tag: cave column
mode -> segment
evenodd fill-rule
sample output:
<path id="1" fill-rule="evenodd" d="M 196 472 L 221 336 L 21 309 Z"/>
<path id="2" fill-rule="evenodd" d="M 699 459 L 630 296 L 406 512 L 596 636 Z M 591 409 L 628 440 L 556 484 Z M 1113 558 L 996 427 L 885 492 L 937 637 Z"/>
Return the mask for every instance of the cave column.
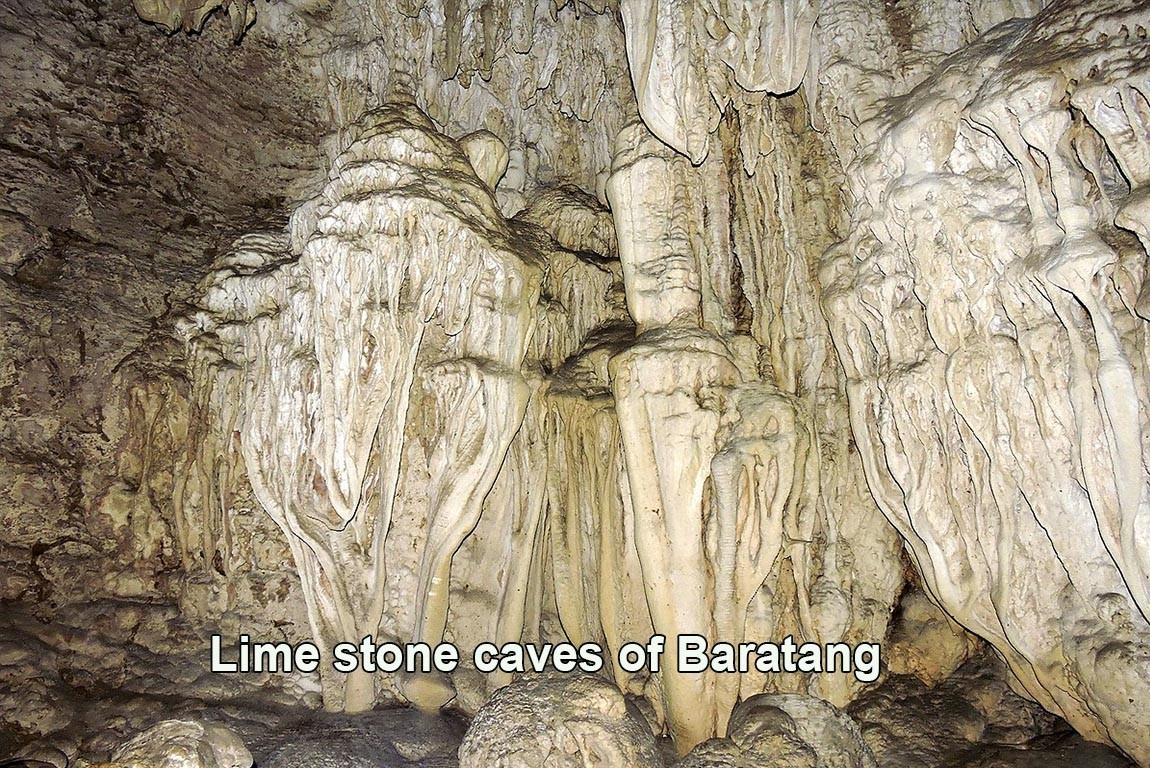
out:
<path id="1" fill-rule="evenodd" d="M 612 359 L 613 385 L 625 456 L 636 540 L 653 627 L 669 639 L 661 670 L 667 718 L 678 749 L 685 751 L 716 734 L 718 725 L 713 675 L 679 673 L 675 638 L 681 634 L 700 634 L 713 641 L 714 599 L 708 576 L 704 517 L 725 392 L 739 382 L 739 372 L 723 340 L 701 328 L 700 267 L 689 231 L 685 161 L 636 124 L 622 132 L 608 188 L 617 230 L 629 312 L 639 327 L 637 343 Z"/>

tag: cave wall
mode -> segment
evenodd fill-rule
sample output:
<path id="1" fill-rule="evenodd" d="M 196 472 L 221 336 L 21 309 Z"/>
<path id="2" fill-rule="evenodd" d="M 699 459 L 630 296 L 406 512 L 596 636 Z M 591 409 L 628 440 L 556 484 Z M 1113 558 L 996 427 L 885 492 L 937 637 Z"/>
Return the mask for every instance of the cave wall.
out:
<path id="1" fill-rule="evenodd" d="M 3 80 L 15 86 L 3 152 L 4 419 L 2 597 L 52 606 L 103 596 L 173 602 L 197 625 L 331 641 L 356 636 L 455 642 L 560 639 L 617 646 L 657 633 L 703 632 L 711 641 L 795 637 L 819 642 L 883 640 L 908 580 L 1007 660 L 1017 688 L 1091 737 L 1149 762 L 1144 330 L 1147 10 L 1136 3 L 949 0 L 771 0 L 754 9 L 713 0 L 482 4 L 477 2 L 232 3 L 5 4 Z M 646 697 L 681 750 L 722 731 L 735 700 L 762 691 L 803 691 L 843 706 L 863 687 L 849 675 L 647 675 L 608 670 L 622 689 Z M 454 677 L 295 680 L 331 708 L 358 709 L 394 695 L 431 709 L 453 696 L 471 711 L 508 678 L 465 669 Z M 916 657 L 913 671 L 930 681 L 952 672 L 973 642 Z"/>
<path id="2" fill-rule="evenodd" d="M 219 552 L 184 547 L 222 610 L 244 613 L 247 594 L 227 587 L 255 567 L 234 556 L 231 499 L 258 499 L 284 529 L 309 601 L 311 631 L 326 642 L 367 631 L 402 640 L 452 638 L 467 651 L 483 638 L 600 640 L 610 651 L 651 634 L 701 631 L 717 642 L 792 635 L 808 640 L 861 642 L 882 637 L 904 580 L 899 540 L 864 491 L 862 469 L 847 436 L 841 377 L 819 309 L 810 258 L 828 244 L 831 231 L 787 231 L 792 216 L 807 216 L 814 199 L 790 194 L 808 149 L 792 134 L 807 118 L 798 98 L 777 109 L 755 95 L 751 128 L 732 113 L 707 160 L 698 167 L 658 141 L 610 91 L 576 104 L 557 80 L 552 103 L 582 134 L 569 153 L 566 127 L 518 162 L 515 131 L 489 116 L 522 106 L 492 101 L 482 78 L 470 82 L 465 105 L 487 98 L 485 120 L 434 119 L 454 85 L 418 89 L 394 58 L 378 70 L 341 52 L 320 55 L 339 129 L 326 147 L 336 154 L 327 191 L 297 209 L 283 239 L 240 240 L 201 287 L 199 310 L 187 314 L 194 427 L 177 514 L 188 525 L 179 537 Z M 400 219 L 421 220 L 484 238 L 504 227 L 517 233 L 509 248 L 543 270 L 527 313 L 510 323 L 531 340 L 526 350 L 501 348 L 497 357 L 532 393 L 479 405 L 474 420 L 512 414 L 514 440 L 492 445 L 498 474 L 481 473 L 461 487 L 446 456 L 468 427 L 435 414 L 461 407 L 456 359 L 468 365 L 496 353 L 461 347 L 459 321 L 429 315 L 396 339 L 374 327 L 348 338 L 339 313 L 397 288 L 374 286 L 371 263 Z M 809 690 L 844 705 L 862 686 L 850 676 L 704 676 L 699 682 L 674 672 L 673 657 L 660 677 L 612 670 L 620 685 L 650 698 L 684 748 L 722 730 L 734 700 L 764 689 Z M 395 157 L 383 135 L 405 136 L 423 130 L 437 154 L 452 152 L 451 132 L 477 174 L 505 152 L 506 170 L 484 179 L 496 205 L 456 199 L 447 182 L 430 182 L 422 162 Z M 372 370 L 398 351 L 414 357 L 383 379 L 400 400 L 376 405 L 333 384 L 355 370 Z M 262 325 L 267 311 L 290 313 L 276 332 L 248 331 L 248 349 L 271 350 L 273 337 L 304 346 L 267 370 L 233 345 L 237 326 Z M 319 284 L 369 269 L 329 322 L 283 308 L 303 291 L 315 291 L 314 308 L 332 303 Z M 624 48 L 626 21 L 579 6 L 561 9 L 551 24 L 581 22 L 587 39 L 563 42 L 564 51 L 608 34 Z M 318 481 L 306 463 L 251 482 L 252 467 L 312 440 L 344 440 L 338 450 L 316 444 Z M 482 324 L 468 304 L 470 269 L 447 272 L 443 302 L 463 302 L 448 313 Z M 339 269 L 310 256 L 308 242 L 335 234 L 333 215 L 345 223 Z M 451 694 L 442 681 L 395 681 L 407 698 L 432 707 Z M 423 275 L 423 261 L 466 263 L 440 239 L 399 260 Z M 383 94 L 409 102 L 435 125 L 398 128 Z M 381 73 L 370 94 L 351 92 L 332 67 Z M 460 700 L 474 706 L 507 675 L 457 685 Z M 440 191 L 418 190 L 422 207 L 398 214 L 407 173 Z M 315 364 L 275 385 L 262 383 L 289 359 L 315 354 Z M 273 404 L 310 391 L 301 407 L 298 428 Z M 687 609 L 671 572 L 689 575 L 698 603 Z M 505 150 L 473 140 L 476 128 L 509 138 Z M 477 72 L 502 83 L 498 62 L 519 55 L 500 47 L 494 68 Z M 794 286 L 777 285 L 767 276 L 780 269 L 793 276 Z M 625 77 L 626 61 L 614 57 L 610 83 Z M 523 197 L 519 167 L 531 169 L 531 193 Z M 450 566 L 452 599 L 435 586 Z M 310 501 L 283 501 L 285 482 Z M 659 531 L 663 516 L 694 526 Z M 347 706 L 346 694 L 330 690 L 328 706 Z M 556 181 L 599 190 L 599 201 Z M 415 164 L 392 181 L 381 169 Z M 777 130 L 780 152 L 759 144 Z M 362 169 L 379 166 L 379 179 L 365 182 Z M 360 212 L 339 214 L 343 194 Z M 364 483 L 387 466 L 380 489 Z M 358 467 L 339 469 L 346 449 Z M 642 443 L 653 440 L 658 454 L 642 455 Z M 338 363 L 324 348 L 344 350 Z M 362 484 L 364 498 L 345 498 Z M 679 410 L 699 400 L 694 415 Z M 366 584 L 354 574 L 376 572 Z"/>
<path id="3" fill-rule="evenodd" d="M 1101 4 L 1086 9 L 1063 3 L 1031 21 L 1005 24 L 948 59 L 902 102 L 855 130 L 850 185 L 853 201 L 849 237 L 828 252 L 823 274 L 826 309 L 847 375 L 852 427 L 876 499 L 903 536 L 930 591 L 957 621 L 995 645 L 1029 695 L 1091 737 L 1112 740 L 1143 763 L 1147 685 L 1144 319 L 1139 310 L 1147 243 L 1141 211 L 1147 116 L 1145 9 Z"/>
<path id="4" fill-rule="evenodd" d="M 145 357 L 157 320 L 197 282 L 220 248 L 240 233 L 283 212 L 285 201 L 300 193 L 319 164 L 323 114 L 303 72 L 282 54 L 274 37 L 254 34 L 242 48 L 217 39 L 163 38 L 144 26 L 127 3 L 5 3 L 0 12 L 3 141 L 0 145 L 3 321 L 2 448 L 3 495 L 0 593 L 5 598 L 66 603 L 106 573 L 99 589 L 126 595 L 156 593 L 157 575 L 178 566 L 170 534 L 172 477 L 153 476 L 151 488 L 143 488 L 146 457 L 137 447 L 163 438 L 145 434 L 163 398 L 181 398 L 179 383 L 170 391 L 136 387 L 131 359 Z M 154 451 L 157 463 L 168 464 L 183 435 L 171 434 Z M 143 367 L 164 367 L 163 356 L 142 363 Z"/>

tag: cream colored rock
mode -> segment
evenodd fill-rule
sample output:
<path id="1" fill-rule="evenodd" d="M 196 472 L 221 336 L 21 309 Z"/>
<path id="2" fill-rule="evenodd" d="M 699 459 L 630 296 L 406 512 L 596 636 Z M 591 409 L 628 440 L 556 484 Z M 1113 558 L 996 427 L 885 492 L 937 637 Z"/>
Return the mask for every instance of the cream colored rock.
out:
<path id="1" fill-rule="evenodd" d="M 608 258 L 616 258 L 618 249 L 614 224 L 611 213 L 592 195 L 570 184 L 537 189 L 533 192 L 529 204 L 515 218 L 542 226 L 563 247 L 573 251 L 599 254 L 605 263 Z"/>
<path id="2" fill-rule="evenodd" d="M 462 137 L 459 141 L 460 147 L 464 152 L 476 174 L 490 189 L 494 190 L 507 171 L 509 158 L 507 146 L 503 141 L 489 131 L 478 131 Z"/>
<path id="3" fill-rule="evenodd" d="M 565 634 L 575 643 L 599 642 L 614 660 L 625 642 L 645 642 L 654 632 L 645 593 L 642 567 L 635 544 L 636 531 L 627 491 L 625 459 L 614 405 L 596 382 L 587 379 L 553 384 L 549 395 L 548 432 L 551 457 L 548 479 L 550 538 L 549 558 L 554 574 L 555 601 Z M 627 672 L 612 663 L 611 670 L 619 689 L 641 695 L 646 684 L 645 674 Z"/>
<path id="4" fill-rule="evenodd" d="M 672 325 L 687 328 L 701 326 L 702 288 L 697 243 L 691 236 L 691 212 L 684 172 L 686 164 L 683 158 L 669 151 L 640 124 L 633 124 L 620 135 L 619 146 L 607 187 L 617 234 L 626 289 L 628 310 L 641 332 Z"/>
<path id="5" fill-rule="evenodd" d="M 732 715 L 728 728 L 728 737 L 745 750 L 762 749 L 764 739 L 776 735 L 786 735 L 801 740 L 815 753 L 819 768 L 878 768 L 874 758 L 863 739 L 858 726 L 850 717 L 823 701 L 812 697 L 793 694 L 760 694 L 741 702 Z"/>
<path id="6" fill-rule="evenodd" d="M 533 309 L 533 331 L 524 363 L 525 377 L 530 393 L 525 415 L 484 505 L 484 512 L 454 558 L 450 632 L 466 659 L 481 641 L 501 643 L 538 638 L 544 631 L 544 610 L 554 601 L 567 638 L 575 642 L 617 640 L 619 636 L 606 628 L 635 623 L 648 628 L 633 635 L 645 640 L 650 634 L 645 608 L 633 605 L 642 599 L 641 581 L 623 587 L 612 573 L 601 573 L 595 563 L 607 560 L 607 548 L 622 558 L 628 557 L 619 524 L 618 450 L 611 410 L 603 408 L 601 392 L 583 398 L 606 384 L 568 373 L 566 364 L 602 326 L 618 324 L 625 315 L 619 270 L 612 238 L 603 238 L 604 222 L 611 235 L 609 215 L 596 204 L 563 188 L 541 193 L 524 214 L 512 222 L 518 237 L 530 242 L 542 259 L 543 277 L 537 305 Z M 489 674 L 480 691 L 465 682 L 457 704 L 474 712 L 492 691 L 512 681 L 509 673 L 498 670 Z M 601 611 L 595 594 L 602 590 L 613 594 Z M 612 458 L 603 466 L 604 446 Z"/>
<path id="7" fill-rule="evenodd" d="M 188 720 L 165 720 L 147 729 L 115 749 L 110 764 L 116 768 L 252 768 L 253 758 L 239 737 L 223 726 Z"/>
<path id="8" fill-rule="evenodd" d="M 705 4 L 708 14 L 703 26 L 718 45 L 718 55 L 733 72 L 735 80 L 745 90 L 784 94 L 799 88 L 812 60 L 812 30 L 820 8 L 819 0 L 776 0 L 754 5 L 719 0 Z"/>
<path id="9" fill-rule="evenodd" d="M 674 0 L 670 2 L 655 0 L 630 0 L 619 5 L 627 35 L 627 58 L 638 102 L 639 111 L 650 130 L 661 139 L 685 154 L 695 163 L 701 162 L 710 150 L 710 134 L 719 121 L 720 109 L 711 96 L 705 59 L 694 39 L 702 10 L 691 0 Z"/>
<path id="10" fill-rule="evenodd" d="M 239 413 L 241 451 L 257 498 L 288 537 L 307 598 L 312 631 L 323 647 L 379 633 L 386 606 L 387 569 L 381 550 L 390 525 L 411 409 L 419 407 L 431 484 L 425 502 L 426 538 L 414 585 L 415 614 L 408 638 L 434 645 L 444 638 L 451 560 L 463 539 L 474 527 L 523 414 L 529 392 L 518 368 L 525 353 L 539 270 L 509 249 L 509 234 L 491 196 L 460 151 L 412 107 L 397 107 L 370 116 L 338 161 L 323 195 L 298 210 L 291 223 L 293 256 L 284 242 L 266 238 L 242 241 L 224 268 L 204 283 L 204 311 L 187 321 L 184 332 L 195 355 L 206 355 L 204 383 L 226 398 L 215 405 L 222 414 Z M 375 697 L 375 681 L 362 672 L 325 679 L 326 706 L 352 710 L 369 708 Z M 433 676 L 413 677 L 400 685 L 413 702 L 433 710 L 453 697 L 450 684 Z M 238 370 L 246 382 L 240 391 L 222 386 L 214 376 L 230 377 Z M 444 253 L 427 249 L 429 243 L 443 244 Z M 485 230 L 468 223 L 477 219 L 488 222 Z"/>
<path id="11" fill-rule="evenodd" d="M 434 644 L 446 639 L 457 643 L 465 660 L 480 641 L 513 642 L 538 633 L 544 597 L 540 582 L 548 508 L 547 476 L 565 471 L 553 465 L 544 436 L 551 410 L 546 380 L 533 369 L 553 370 L 578 351 L 592 332 L 623 317 L 621 282 L 609 217 L 594 201 L 557 189 L 532 208 L 532 222 L 503 220 L 490 192 L 497 175 L 484 182 L 474 174 L 475 147 L 491 147 L 490 135 L 464 142 L 474 150 L 471 160 L 411 106 L 397 106 L 368 116 L 338 161 L 324 193 L 295 211 L 288 243 L 277 234 L 243 238 L 203 286 L 202 310 L 184 321 L 199 416 L 182 493 L 187 502 L 215 500 L 219 466 L 233 466 L 239 453 L 256 498 L 285 534 L 299 570 L 313 635 L 325 647 L 370 635 Z M 325 706 L 337 709 L 366 709 L 388 683 L 355 673 L 324 675 Z M 433 711 L 455 696 L 455 684 L 443 674 L 403 673 L 393 681 L 404 698 Z M 470 683 L 462 706 L 473 708 L 510 677 L 498 671 L 478 691 Z M 581 605 L 579 620 L 599 625 L 597 608 Z M 595 512 L 577 509 L 587 525 L 597 525 Z M 353 306 L 357 321 L 343 321 Z"/>
<path id="12" fill-rule="evenodd" d="M 816 768 L 818 764 L 812 750 L 801 742 L 785 737 L 765 739 L 761 750 L 747 750 L 727 738 L 714 738 L 700 744 L 689 753 L 673 764 L 674 768 Z"/>
<path id="13" fill-rule="evenodd" d="M 595 177 L 609 166 L 614 135 L 634 109 L 623 40 L 614 4 L 602 0 L 546 6 L 532 0 L 407 3 L 321 3 L 302 1 L 260 8 L 261 19 L 281 15 L 283 28 L 308 30 L 293 36 L 319 66 L 317 89 L 333 107 L 334 128 L 349 129 L 365 111 L 381 106 L 400 92 L 409 92 L 446 135 L 461 136 L 484 130 L 502 138 L 508 146 L 508 168 L 498 192 L 508 216 L 521 210 L 537 184 L 573 183 L 586 190 L 595 190 Z M 329 20 L 319 25 L 312 20 L 318 16 Z M 251 29 L 260 32 L 262 21 Z"/>
<path id="14" fill-rule="evenodd" d="M 676 764 L 674 768 L 740 768 L 744 767 L 816 768 L 825 764 L 813 748 L 798 736 L 795 722 L 783 709 L 769 705 L 755 706 L 752 698 L 747 705 L 736 708 L 728 726 L 728 737 L 703 742 Z"/>
<path id="15" fill-rule="evenodd" d="M 620 10 L 626 34 L 628 63 L 638 102 L 639 112 L 650 131 L 698 165 L 711 151 L 712 136 L 724 107 L 744 90 L 784 94 L 798 89 L 813 61 L 817 67 L 817 49 L 812 46 L 812 31 L 819 12 L 819 0 L 773 0 L 752 4 L 714 0 L 622 0 Z"/>
<path id="16" fill-rule="evenodd" d="M 0 147 L 6 193 L 0 224 L 3 315 L 0 362 L 0 590 L 4 599 L 88 617 L 61 596 L 92 593 L 151 606 L 177 601 L 186 620 L 278 638 L 452 640 L 465 653 L 479 641 L 598 641 L 609 651 L 657 632 L 700 632 L 712 640 L 882 641 L 903 583 L 902 542 L 932 601 L 911 593 L 886 647 L 889 668 L 936 682 L 966 655 L 967 637 L 928 609 L 934 604 L 1003 653 L 1022 689 L 1091 738 L 1113 742 L 1147 764 L 1148 579 L 1145 334 L 1150 203 L 1146 9 L 1140 3 L 953 0 L 726 0 L 289 2 L 263 3 L 255 27 L 248 2 L 135 2 L 139 14 L 170 31 L 202 29 L 210 13 L 227 11 L 245 48 L 198 39 L 126 33 L 119 15 L 76 16 L 63 0 L 24 3 L 0 62 L 12 139 Z M 64 681 L 162 693 L 288 690 L 310 702 L 318 681 L 301 675 L 229 680 L 80 638 L 102 634 L 182 653 L 156 617 L 135 623 L 122 603 L 111 613 L 123 626 L 36 630 L 70 650 L 57 679 L 21 678 L 22 656 L 3 664 L 3 720 L 26 730 L 62 730 L 82 714 Z M 848 675 L 651 675 L 611 668 L 606 674 L 685 748 L 748 757 L 727 721 L 736 703 L 763 691 L 803 693 L 844 706 L 866 687 Z M 430 710 L 452 698 L 470 713 L 512 675 L 463 669 L 455 676 L 325 676 L 328 707 L 360 709 L 400 694 Z M 221 234 L 292 212 L 289 231 L 243 237 L 215 266 L 186 325 L 187 357 L 146 335 L 147 319 L 182 301 Z M 403 92 L 417 105 L 379 108 Z M 990 716 L 954 726 L 993 730 Z"/>
<path id="17" fill-rule="evenodd" d="M 635 544 L 642 567 L 654 630 L 670 637 L 704 631 L 711 623 L 707 569 L 703 497 L 712 459 L 718 449 L 720 398 L 741 380 L 739 371 L 724 342 L 699 328 L 702 319 L 699 265 L 684 223 L 674 213 L 685 209 L 682 176 L 675 173 L 680 162 L 639 126 L 624 132 L 615 168 L 608 185 L 620 246 L 629 310 L 643 336 L 637 344 L 613 358 L 611 376 L 627 464 L 628 489 L 635 522 Z M 677 745 L 683 751 L 713 735 L 719 726 L 710 675 L 682 675 L 677 670 L 677 648 L 671 642 L 662 677 L 668 720 Z"/>
<path id="18" fill-rule="evenodd" d="M 589 768 L 603 765 L 657 768 L 662 764 L 654 737 L 641 717 L 629 707 L 622 694 L 611 684 L 595 677 L 552 674 L 525 678 L 496 692 L 471 723 L 459 751 L 459 768 Z"/>
<path id="19" fill-rule="evenodd" d="M 825 302 L 837 350 L 847 372 L 853 430 L 876 501 L 902 534 L 931 594 L 958 623 L 992 643 L 1007 660 L 1022 689 L 1089 738 L 1114 742 L 1141 763 L 1150 761 L 1146 701 L 1150 695 L 1146 528 L 1150 515 L 1145 434 L 1148 426 L 1144 322 L 1138 311 L 1147 253 L 1135 212 L 1146 187 L 1146 47 L 1147 9 L 1138 3 L 1100 2 L 1051 7 L 1030 21 L 1011 21 L 951 58 L 898 108 L 865 129 L 874 138 L 850 169 L 853 203 L 849 238 L 827 254 Z"/>
<path id="20" fill-rule="evenodd" d="M 249 0 L 133 0 L 134 8 L 141 19 L 158 26 L 169 33 L 181 32 L 201 32 L 207 19 L 215 10 L 222 9 L 228 14 L 233 39 L 238 42 L 257 16 L 254 3 Z"/>
<path id="21" fill-rule="evenodd" d="M 793 694 L 775 695 L 759 694 L 739 703 L 730 717 L 726 737 L 704 742 L 675 764 L 675 768 L 853 768 L 878 768 L 875 759 L 863 739 L 858 726 L 851 718 L 818 699 Z"/>
<path id="22" fill-rule="evenodd" d="M 766 614 L 764 587 L 785 551 L 798 564 L 796 605 L 804 632 L 827 641 L 839 641 L 852 623 L 852 609 L 834 570 L 815 577 L 802 570 L 807 553 L 799 542 L 809 541 L 816 520 L 809 505 L 818 476 L 812 453 L 810 421 L 797 401 L 768 382 L 755 382 L 757 346 L 745 337 L 718 335 L 707 327 L 702 280 L 712 259 L 688 189 L 692 170 L 638 126 L 621 134 L 619 155 L 607 187 L 615 216 L 629 309 L 641 332 L 634 344 L 611 359 L 611 378 L 627 465 L 627 490 L 653 628 L 671 639 L 683 634 L 702 634 L 712 642 L 738 643 L 750 638 L 767 638 L 784 626 Z M 679 673 L 676 643 L 671 642 L 659 677 L 668 727 L 681 752 L 723 731 L 730 711 L 741 696 L 752 695 L 763 682 L 750 675 Z"/>
<path id="23" fill-rule="evenodd" d="M 916 590 L 905 593 L 900 601 L 896 622 L 892 622 L 890 635 L 883 649 L 885 662 L 891 674 L 912 674 L 928 685 L 937 684 L 957 670 L 978 649 L 979 641 L 953 622 L 923 591 Z"/>

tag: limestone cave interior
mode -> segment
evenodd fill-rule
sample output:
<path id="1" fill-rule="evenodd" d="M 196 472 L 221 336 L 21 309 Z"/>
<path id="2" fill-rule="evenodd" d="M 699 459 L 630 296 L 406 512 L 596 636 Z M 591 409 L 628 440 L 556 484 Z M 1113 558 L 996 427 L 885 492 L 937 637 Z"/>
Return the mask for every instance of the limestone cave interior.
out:
<path id="1" fill-rule="evenodd" d="M 0 0 L 0 767 L 44 768 L 1147 768 L 1150 760 L 1150 4 L 1133 0 Z M 339 669 L 331 664 L 342 644 L 458 652 L 455 666 Z M 236 672 L 247 643 L 318 656 Z M 796 669 L 759 664 L 786 641 L 814 650 Z M 705 640 L 705 669 L 689 668 L 684 636 Z M 716 668 L 718 648 L 750 649 L 739 669 Z"/>

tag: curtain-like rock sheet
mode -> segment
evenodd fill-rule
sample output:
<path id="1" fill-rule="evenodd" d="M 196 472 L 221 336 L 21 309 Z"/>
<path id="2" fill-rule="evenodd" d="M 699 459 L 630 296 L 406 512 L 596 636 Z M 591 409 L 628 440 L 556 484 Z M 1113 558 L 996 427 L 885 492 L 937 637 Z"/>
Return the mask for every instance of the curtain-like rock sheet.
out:
<path id="1" fill-rule="evenodd" d="M 213 355 L 213 368 L 226 377 L 237 367 L 244 381 L 235 398 L 221 397 L 216 412 L 238 411 L 239 448 L 258 500 L 287 535 L 307 599 L 312 630 L 321 647 L 378 633 L 385 609 L 386 566 L 380 550 L 390 525 L 414 391 L 420 386 L 428 478 L 427 543 L 416 575 L 414 639 L 435 644 L 444 636 L 451 557 L 475 524 L 524 413 L 530 390 L 519 371 L 530 333 L 530 313 L 539 285 L 540 269 L 511 249 L 509 233 L 489 193 L 457 146 L 440 136 L 414 107 L 397 107 L 372 115 L 333 168 L 333 178 L 321 195 L 293 216 L 291 247 L 270 237 L 243 240 L 206 284 L 202 310 L 184 325 L 194 356 Z M 374 681 L 355 674 L 325 681 L 325 702 L 333 708 L 364 709 L 375 700 Z M 454 694 L 444 682 L 417 677 L 401 683 L 411 700 L 433 708 Z M 442 337 L 433 349 L 425 349 L 427 329 L 433 323 Z M 421 350 L 432 359 L 416 374 Z"/>
<path id="2" fill-rule="evenodd" d="M 711 150 L 711 137 L 727 104 L 744 90 L 782 95 L 798 89 L 811 63 L 817 64 L 817 49 L 812 46 L 812 30 L 819 11 L 819 0 L 772 0 L 751 4 L 721 0 L 621 0 L 620 10 L 626 34 L 627 58 L 640 114 L 650 131 L 698 165 Z"/>
<path id="3" fill-rule="evenodd" d="M 835 345 L 848 373 L 852 428 L 874 497 L 904 537 L 929 590 L 952 617 L 996 646 L 1028 693 L 1091 738 L 1114 742 L 1142 763 L 1149 761 L 1150 635 L 1148 595 L 1150 506 L 1147 484 L 1146 269 L 1145 185 L 1150 178 L 1150 77 L 1145 8 L 1135 3 L 1057 4 L 1032 20 L 1009 22 L 949 59 L 912 92 L 854 131 L 854 145 L 838 147 L 850 165 L 850 237 L 830 252 L 823 276 Z"/>
<path id="4" fill-rule="evenodd" d="M 283 530 L 296 563 L 314 636 L 323 648 L 368 635 L 434 644 L 450 635 L 466 655 L 481 641 L 511 642 L 539 633 L 548 492 L 568 470 L 562 464 L 550 475 L 552 441 L 545 439 L 562 409 L 548 397 L 549 373 L 577 351 L 598 327 L 621 319 L 621 293 L 609 217 L 593 199 L 559 189 L 538 198 L 523 221 L 509 222 L 500 215 L 490 189 L 503 171 L 494 137 L 467 137 L 458 145 L 439 133 L 418 109 L 402 103 L 368 115 L 337 161 L 325 190 L 295 211 L 287 234 L 254 234 L 239 240 L 203 285 L 199 308 L 179 324 L 186 343 L 193 402 L 188 457 L 179 476 L 181 514 L 198 522 L 180 533 L 191 562 L 203 558 L 234 515 L 225 498 L 241 468 L 261 505 Z M 331 675 L 323 682 L 326 706 L 352 710 L 371 706 L 380 683 L 369 675 Z M 417 673 L 394 681 L 405 697 L 424 708 L 436 709 L 457 694 L 450 680 Z M 600 531 L 596 505 L 569 509 L 591 530 Z M 466 538 L 460 558 L 462 594 L 452 600 L 452 563 Z M 608 252 L 569 251 L 552 238 L 556 238 Z M 488 685 L 504 684 L 510 676 L 498 671 Z"/>
<path id="5" fill-rule="evenodd" d="M 827 441 L 817 393 L 826 355 L 812 357 L 815 374 L 772 369 L 769 357 L 788 358 L 785 342 L 742 332 L 746 288 L 758 278 L 736 262 L 759 258 L 758 234 L 740 228 L 737 259 L 725 219 L 763 209 L 722 191 L 730 160 L 718 153 L 698 170 L 637 124 L 622 135 L 610 185 L 613 213 L 585 194 L 562 186 L 541 191 L 515 221 L 503 219 L 489 190 L 502 173 L 501 153 L 490 135 L 451 142 L 412 106 L 394 106 L 360 123 L 321 194 L 295 211 L 287 234 L 252 235 L 240 240 L 204 284 L 200 308 L 180 325 L 189 350 L 192 409 L 188 457 L 180 477 L 184 518 L 204 521 L 182 533 L 189 555 L 232 525 L 223 492 L 247 477 L 257 500 L 286 534 L 306 596 L 313 634 L 323 646 L 368 635 L 433 643 L 453 639 L 466 659 L 478 643 L 554 639 L 601 643 L 617 685 L 648 698 L 684 751 L 721 731 L 736 700 L 766 690 L 816 691 L 843 704 L 855 694 L 843 675 L 682 674 L 675 671 L 674 636 L 703 633 L 711 642 L 767 641 L 793 633 L 800 643 L 880 640 L 902 581 L 892 532 L 867 505 L 839 507 L 830 468 L 851 465 Z M 512 676 L 500 670 L 483 679 L 466 667 L 456 675 L 328 676 L 323 689 L 328 707 L 359 710 L 392 684 L 410 701 L 433 710 L 456 696 L 471 710 Z M 645 642 L 656 631 L 673 639 L 660 673 L 625 672 L 612 662 L 624 642 Z"/>
<path id="6" fill-rule="evenodd" d="M 412 94 L 419 107 L 452 137 L 485 128 L 503 139 L 508 149 L 508 171 L 495 193 L 506 214 L 516 213 L 528 204 L 537 184 L 575 184 L 590 192 L 598 191 L 597 178 L 609 169 L 613 137 L 634 109 L 623 40 L 614 3 L 603 0 L 543 3 L 530 0 L 491 3 L 484 0 L 380 0 L 375 2 L 333 3 L 321 14 L 322 24 L 308 24 L 274 6 L 260 8 L 261 22 L 276 14 L 288 38 L 305 53 L 320 75 L 321 92 L 337 129 L 349 128 L 367 111 L 381 106 L 398 87 Z"/>

